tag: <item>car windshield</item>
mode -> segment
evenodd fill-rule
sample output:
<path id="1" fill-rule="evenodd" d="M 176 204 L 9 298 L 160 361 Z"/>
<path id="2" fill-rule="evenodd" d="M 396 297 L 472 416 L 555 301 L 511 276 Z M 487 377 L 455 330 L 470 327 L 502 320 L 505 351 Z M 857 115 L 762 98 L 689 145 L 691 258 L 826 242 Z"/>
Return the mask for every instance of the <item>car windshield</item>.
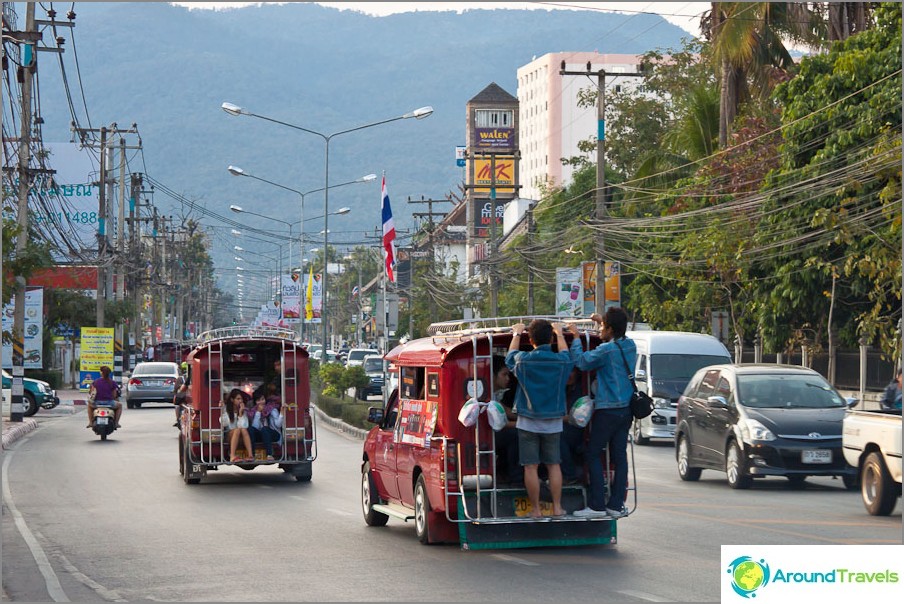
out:
<path id="1" fill-rule="evenodd" d="M 383 365 L 383 361 L 381 357 L 369 357 L 364 360 L 363 367 L 365 372 L 378 372 L 382 370 Z"/>
<path id="2" fill-rule="evenodd" d="M 688 382 L 700 368 L 718 364 L 731 364 L 730 358 L 722 356 L 686 354 L 652 354 L 650 358 L 651 373 L 657 380 L 680 380 Z"/>
<path id="3" fill-rule="evenodd" d="M 362 350 L 354 349 L 349 351 L 347 359 L 348 360 L 360 361 L 370 354 L 372 354 L 374 351 L 367 349 Z"/>
<path id="4" fill-rule="evenodd" d="M 805 408 L 816 409 L 845 407 L 845 401 L 821 376 L 803 375 L 754 374 L 754 375 L 738 375 L 738 384 L 739 402 L 746 407 L 759 408 Z"/>
<path id="5" fill-rule="evenodd" d="M 132 375 L 170 375 L 174 376 L 178 374 L 178 370 L 175 364 L 169 363 L 142 363 L 137 365 Z"/>

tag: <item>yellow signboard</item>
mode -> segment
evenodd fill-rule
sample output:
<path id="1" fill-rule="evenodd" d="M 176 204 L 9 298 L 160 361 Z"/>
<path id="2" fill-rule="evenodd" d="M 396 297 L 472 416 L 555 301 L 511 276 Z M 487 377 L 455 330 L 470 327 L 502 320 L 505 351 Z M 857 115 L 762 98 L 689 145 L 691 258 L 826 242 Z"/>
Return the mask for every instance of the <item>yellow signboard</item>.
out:
<path id="1" fill-rule="evenodd" d="M 106 365 L 112 369 L 114 362 L 114 328 L 81 327 L 80 344 L 80 380 L 79 385 L 81 390 L 87 390 L 92 382 L 100 377 L 100 367 Z"/>
<path id="2" fill-rule="evenodd" d="M 494 185 L 493 172 L 493 164 L 495 163 L 495 188 L 497 194 L 513 194 L 515 182 L 515 164 L 513 156 L 496 156 L 494 162 L 492 158 L 474 158 L 474 194 L 491 194 L 490 187 Z"/>

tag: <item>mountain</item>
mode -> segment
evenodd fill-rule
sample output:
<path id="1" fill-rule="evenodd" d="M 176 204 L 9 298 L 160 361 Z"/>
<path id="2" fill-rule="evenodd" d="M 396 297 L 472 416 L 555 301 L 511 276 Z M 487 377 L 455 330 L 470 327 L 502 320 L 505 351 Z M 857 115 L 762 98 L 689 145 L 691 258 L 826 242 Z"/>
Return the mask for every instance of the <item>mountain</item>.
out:
<path id="1" fill-rule="evenodd" d="M 675 48 L 687 33 L 656 15 L 560 10 L 470 10 L 463 12 L 411 12 L 378 17 L 306 3 L 255 6 L 226 10 L 193 10 L 158 2 L 75 3 L 77 15 L 71 37 L 64 27 L 57 32 L 67 37 L 63 62 L 79 125 L 89 126 L 78 88 L 83 87 L 91 126 L 139 124 L 144 155 L 131 157 L 130 170 L 146 174 L 209 212 L 235 219 L 230 204 L 290 222 L 299 220 L 298 196 L 264 183 L 228 175 L 226 167 L 234 164 L 257 176 L 305 192 L 324 184 L 324 140 L 317 136 L 247 116 L 230 116 L 219 108 L 227 100 L 257 114 L 329 134 L 400 115 L 427 104 L 435 111 L 425 120 L 405 120 L 335 136 L 330 143 L 330 184 L 385 171 L 397 229 L 413 229 L 411 213 L 424 208 L 406 204 L 406 198 L 441 197 L 456 189 L 462 175 L 454 160 L 455 145 L 465 144 L 466 102 L 493 81 L 517 96 L 516 68 L 548 52 L 587 51 L 634 54 L 657 48 Z M 351 214 L 330 219 L 331 243 L 359 242 L 381 225 L 379 179 L 330 191 L 330 210 L 349 205 Z M 69 141 L 71 116 L 58 59 L 46 52 L 40 56 L 40 102 L 45 141 Z M 234 264 L 228 225 L 163 193 L 159 186 L 152 202 L 166 215 L 199 217 L 212 233 L 214 261 L 223 269 Z M 306 196 L 305 217 L 323 215 L 322 192 Z M 242 224 L 286 232 L 285 225 L 245 214 Z M 320 220 L 308 222 L 308 232 L 323 229 Z M 24 27 L 24 7 L 18 3 L 19 27 Z M 37 19 L 47 19 L 39 5 Z"/>

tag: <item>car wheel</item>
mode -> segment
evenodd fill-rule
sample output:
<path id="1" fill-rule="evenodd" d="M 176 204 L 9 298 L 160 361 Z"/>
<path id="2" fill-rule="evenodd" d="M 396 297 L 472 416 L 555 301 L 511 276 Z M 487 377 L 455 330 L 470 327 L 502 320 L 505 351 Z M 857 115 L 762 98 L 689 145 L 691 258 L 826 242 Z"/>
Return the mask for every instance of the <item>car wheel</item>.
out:
<path id="1" fill-rule="evenodd" d="M 806 483 L 807 475 L 788 475 L 787 478 L 791 484 L 793 488 L 801 489 L 806 488 Z"/>
<path id="2" fill-rule="evenodd" d="M 24 410 L 23 415 L 26 417 L 30 417 L 36 414 L 38 410 L 38 406 L 33 394 L 26 391 L 23 396 L 23 400 Z"/>
<path id="3" fill-rule="evenodd" d="M 751 483 L 751 479 L 746 473 L 746 465 L 743 459 L 743 454 L 741 448 L 734 440 L 729 443 L 726 459 L 726 472 L 729 486 L 733 489 L 746 489 L 750 487 Z"/>
<path id="4" fill-rule="evenodd" d="M 420 475 L 416 483 L 414 499 L 415 507 L 415 526 L 418 539 L 422 544 L 430 544 L 429 518 L 431 510 L 424 477 Z"/>
<path id="5" fill-rule="evenodd" d="M 894 508 L 898 494 L 895 488 L 895 484 L 887 469 L 880 453 L 872 452 L 867 457 L 863 463 L 861 475 L 861 492 L 864 505 L 870 515 L 879 516 L 888 516 Z"/>
<path id="6" fill-rule="evenodd" d="M 679 438 L 677 450 L 677 460 L 679 477 L 685 481 L 698 481 L 702 472 L 701 468 L 695 468 L 690 466 L 689 455 L 689 445 L 686 437 L 682 435 Z"/>
<path id="7" fill-rule="evenodd" d="M 180 435 L 178 443 L 179 451 L 178 455 L 179 463 L 179 471 L 180 475 L 184 476 L 185 471 L 184 460 L 184 447 L 183 440 L 181 434 Z"/>
<path id="8" fill-rule="evenodd" d="M 369 463 L 366 463 L 362 471 L 361 495 L 362 507 L 365 523 L 369 526 L 385 526 L 389 518 L 388 516 L 373 509 L 373 505 L 379 502 L 379 497 L 376 491 L 373 479 L 371 473 Z"/>
<path id="9" fill-rule="evenodd" d="M 640 419 L 633 422 L 633 442 L 639 445 L 646 445 L 650 442 L 649 438 L 644 437 L 642 433 L 642 428 Z"/>
<path id="10" fill-rule="evenodd" d="M 134 404 L 134 408 L 138 408 L 140 409 L 142 405 L 142 403 L 138 402 L 136 402 L 132 404 Z"/>

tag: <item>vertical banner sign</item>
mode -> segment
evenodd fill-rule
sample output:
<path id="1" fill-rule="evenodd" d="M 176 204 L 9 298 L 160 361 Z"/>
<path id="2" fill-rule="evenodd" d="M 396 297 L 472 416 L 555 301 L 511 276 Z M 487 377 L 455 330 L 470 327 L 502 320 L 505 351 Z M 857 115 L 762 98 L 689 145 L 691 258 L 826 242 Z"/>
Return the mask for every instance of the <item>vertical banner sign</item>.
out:
<path id="1" fill-rule="evenodd" d="M 283 275 L 281 287 L 282 313 L 283 320 L 287 324 L 297 324 L 300 318 L 301 288 L 298 274 L 293 273 L 292 275 Z"/>
<path id="2" fill-rule="evenodd" d="M 597 262 L 593 261 L 582 262 L 583 278 L 583 317 L 589 317 L 596 311 L 596 295 L 597 273 Z"/>
<path id="3" fill-rule="evenodd" d="M 273 301 L 266 304 L 262 305 L 260 314 L 261 320 L 261 325 L 264 327 L 282 327 L 281 321 L 282 317 L 280 302 Z"/>
<path id="4" fill-rule="evenodd" d="M 556 316 L 566 318 L 581 317 L 583 310 L 583 267 L 571 268 L 556 267 Z"/>
<path id="5" fill-rule="evenodd" d="M 100 367 L 106 365 L 112 369 L 114 362 L 114 328 L 81 327 L 81 331 L 79 387 L 81 391 L 87 391 L 93 381 L 100 378 Z"/>
<path id="6" fill-rule="evenodd" d="M 456 146 L 455 151 L 456 162 L 456 166 L 462 168 L 466 167 L 466 156 L 465 158 L 466 146 Z"/>
<path id="7" fill-rule="evenodd" d="M 605 262 L 604 270 L 605 272 L 605 309 L 621 306 L 620 281 L 620 262 Z"/>
<path id="8" fill-rule="evenodd" d="M 25 298 L 24 345 L 24 369 L 43 369 L 43 287 L 33 287 L 26 290 Z M 12 333 L 14 325 L 15 296 L 13 296 L 9 304 L 4 306 L 2 320 L 2 330 L 7 333 Z M 12 340 L 4 341 L 2 346 L 3 368 L 12 369 Z"/>
<path id="9" fill-rule="evenodd" d="M 317 324 L 321 323 L 322 309 L 322 274 L 316 273 L 310 276 L 309 287 L 310 287 L 312 311 L 312 318 L 308 319 L 307 322 Z"/>

